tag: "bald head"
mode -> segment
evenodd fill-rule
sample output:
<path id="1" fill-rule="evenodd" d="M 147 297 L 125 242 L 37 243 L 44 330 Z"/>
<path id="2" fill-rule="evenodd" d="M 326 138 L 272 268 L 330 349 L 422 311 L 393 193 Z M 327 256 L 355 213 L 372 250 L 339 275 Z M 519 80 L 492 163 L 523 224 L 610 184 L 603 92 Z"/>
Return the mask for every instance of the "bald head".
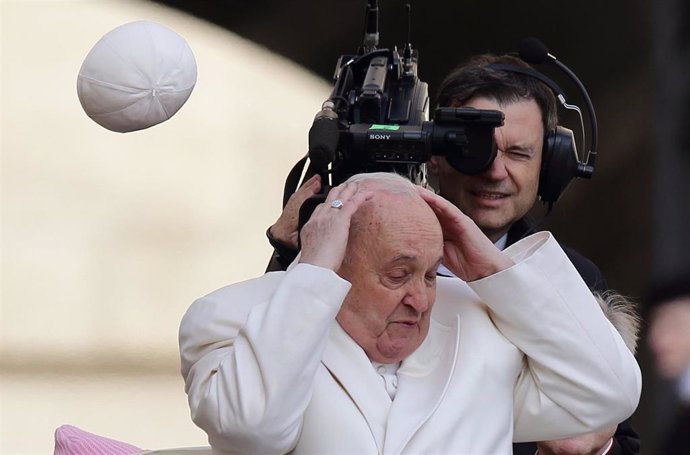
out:
<path id="1" fill-rule="evenodd" d="M 405 178 L 397 174 L 382 172 L 353 175 L 346 183 L 357 183 L 361 190 L 373 192 L 372 198 L 362 204 L 352 217 L 348 247 L 345 261 L 350 262 L 357 253 L 362 253 L 372 247 L 371 242 L 382 242 L 391 235 L 402 234 L 413 234 L 417 232 L 429 233 L 433 238 L 433 233 L 437 231 L 440 235 L 440 225 L 435 215 L 429 206 L 420 196 L 415 185 Z"/>

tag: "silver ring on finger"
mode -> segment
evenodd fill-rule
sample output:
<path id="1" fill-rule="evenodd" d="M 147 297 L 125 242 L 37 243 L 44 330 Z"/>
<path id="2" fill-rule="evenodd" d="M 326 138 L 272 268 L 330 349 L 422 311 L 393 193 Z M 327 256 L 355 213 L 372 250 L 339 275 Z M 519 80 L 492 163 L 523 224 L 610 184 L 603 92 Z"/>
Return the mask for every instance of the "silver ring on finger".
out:
<path id="1" fill-rule="evenodd" d="M 340 199 L 336 199 L 332 201 L 330 205 L 331 208 L 340 209 L 342 208 L 344 204 L 343 203 Z"/>

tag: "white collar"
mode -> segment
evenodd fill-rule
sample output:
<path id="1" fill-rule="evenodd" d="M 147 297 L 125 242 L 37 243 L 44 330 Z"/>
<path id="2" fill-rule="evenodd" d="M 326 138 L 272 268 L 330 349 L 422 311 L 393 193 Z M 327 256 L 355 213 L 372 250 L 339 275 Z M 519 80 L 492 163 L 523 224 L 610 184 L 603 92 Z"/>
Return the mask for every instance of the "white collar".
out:
<path id="1" fill-rule="evenodd" d="M 374 361 L 370 361 L 379 374 L 397 374 L 397 370 L 398 370 L 400 366 L 400 362 L 389 364 L 385 364 Z"/>
<path id="2" fill-rule="evenodd" d="M 678 395 L 681 401 L 685 403 L 690 403 L 690 366 L 681 374 L 678 380 L 677 389 Z"/>
<path id="3" fill-rule="evenodd" d="M 501 251 L 505 249 L 507 245 L 508 233 L 506 233 L 494 243 L 497 248 Z"/>
<path id="4" fill-rule="evenodd" d="M 391 400 L 394 400 L 397 392 L 398 382 L 397 372 L 400 366 L 400 362 L 391 364 L 384 364 L 373 361 L 371 362 L 381 379 L 383 380 L 385 388 Z"/>

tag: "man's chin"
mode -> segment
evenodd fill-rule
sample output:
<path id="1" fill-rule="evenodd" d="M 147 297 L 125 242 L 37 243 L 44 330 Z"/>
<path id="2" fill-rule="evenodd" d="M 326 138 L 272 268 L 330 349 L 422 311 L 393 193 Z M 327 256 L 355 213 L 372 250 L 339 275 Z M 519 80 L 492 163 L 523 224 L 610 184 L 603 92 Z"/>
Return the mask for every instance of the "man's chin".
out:
<path id="1" fill-rule="evenodd" d="M 494 211 L 488 212 L 485 210 L 478 210 L 472 213 L 466 213 L 471 218 L 472 218 L 485 235 L 495 241 L 508 231 L 513 221 L 511 217 L 503 215 Z M 492 238 L 498 236 L 495 240 Z"/>

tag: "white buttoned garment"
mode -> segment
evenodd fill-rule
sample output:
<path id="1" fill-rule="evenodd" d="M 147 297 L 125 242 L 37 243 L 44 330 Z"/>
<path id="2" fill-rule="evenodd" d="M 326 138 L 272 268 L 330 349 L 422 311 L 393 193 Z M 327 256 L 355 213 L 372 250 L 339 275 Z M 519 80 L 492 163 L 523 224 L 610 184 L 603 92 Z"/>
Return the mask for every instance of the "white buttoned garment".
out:
<path id="1" fill-rule="evenodd" d="M 390 398 L 375 367 L 362 350 L 334 319 L 351 285 L 332 271 L 306 264 L 298 264 L 286 272 L 275 272 L 221 289 L 195 302 L 184 316 L 180 329 L 181 362 L 193 419 L 207 433 L 215 454 L 492 454 L 511 454 L 513 442 L 557 439 L 591 432 L 627 419 L 638 406 L 642 378 L 637 362 L 551 234 L 537 233 L 504 250 L 517 264 L 496 274 L 468 284 L 456 278 L 437 278 L 437 297 L 428 335 L 420 347 L 400 364 L 395 399 Z"/>
<path id="2" fill-rule="evenodd" d="M 389 395 L 392 401 L 394 399 L 397 389 L 398 383 L 397 370 L 399 369 L 400 363 L 388 364 L 384 364 L 377 362 L 372 361 L 372 364 L 376 370 L 383 382 L 386 391 Z"/>

